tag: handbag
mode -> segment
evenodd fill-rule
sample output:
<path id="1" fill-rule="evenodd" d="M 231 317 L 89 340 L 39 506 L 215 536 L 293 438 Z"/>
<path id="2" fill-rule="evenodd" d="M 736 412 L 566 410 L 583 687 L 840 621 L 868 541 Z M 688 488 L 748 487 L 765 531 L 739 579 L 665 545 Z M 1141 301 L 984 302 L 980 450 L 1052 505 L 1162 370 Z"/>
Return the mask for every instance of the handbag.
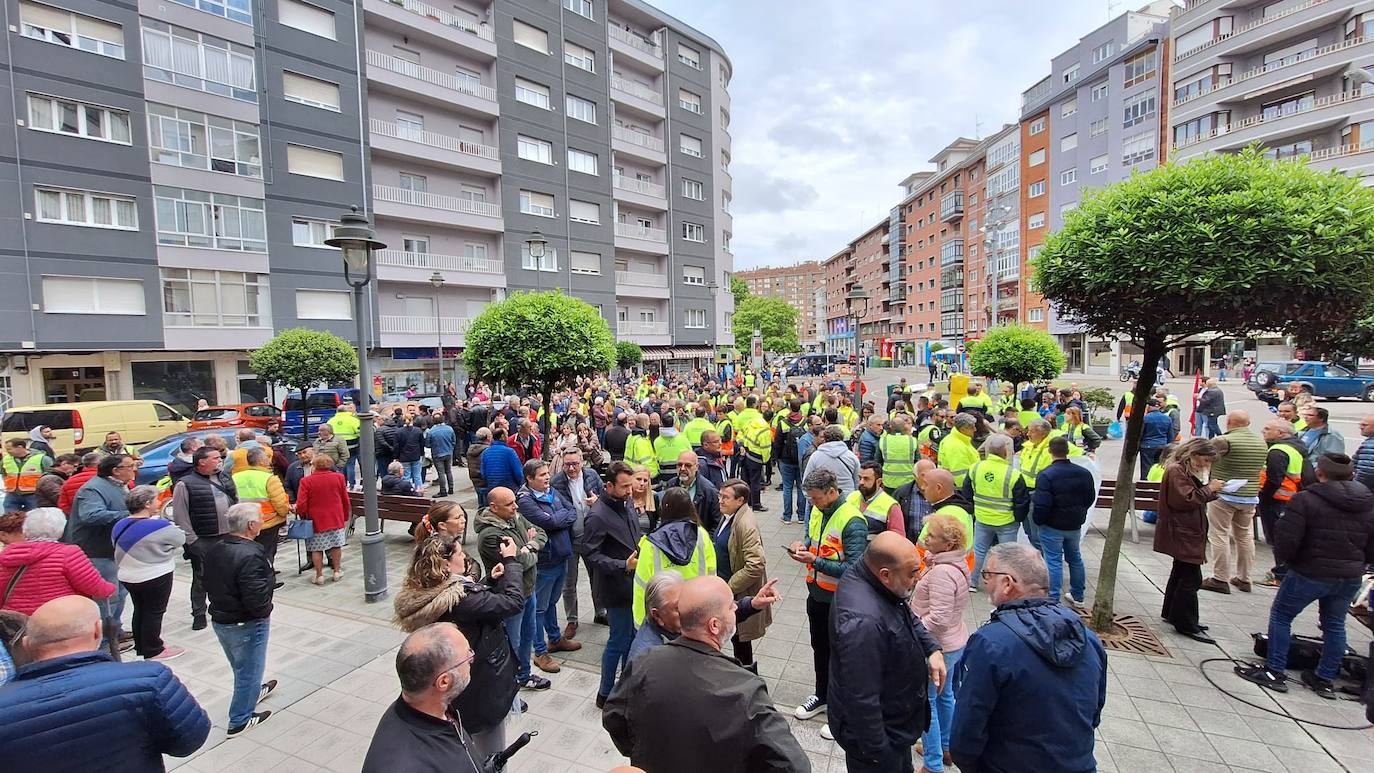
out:
<path id="1" fill-rule="evenodd" d="M 315 532 L 312 520 L 299 518 L 294 518 L 287 524 L 287 539 L 302 540 L 314 537 Z"/>

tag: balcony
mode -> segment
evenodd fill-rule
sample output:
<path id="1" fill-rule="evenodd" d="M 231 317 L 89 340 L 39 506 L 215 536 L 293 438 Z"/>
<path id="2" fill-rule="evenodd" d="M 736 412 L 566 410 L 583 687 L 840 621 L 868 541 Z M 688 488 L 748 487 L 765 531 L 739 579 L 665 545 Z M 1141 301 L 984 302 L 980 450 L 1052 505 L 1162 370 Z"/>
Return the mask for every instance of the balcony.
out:
<path id="1" fill-rule="evenodd" d="M 623 28 L 612 21 L 608 27 L 610 50 L 651 68 L 661 73 L 665 68 L 663 49 L 658 43 Z"/>
<path id="2" fill-rule="evenodd" d="M 1339 169 L 1348 174 L 1352 173 L 1364 177 L 1372 174 L 1371 170 L 1374 166 L 1374 138 L 1357 144 L 1342 145 L 1315 151 L 1308 158 L 1308 165 L 1321 170 Z"/>
<path id="3" fill-rule="evenodd" d="M 447 282 L 455 284 L 488 287 L 506 287 L 503 261 L 498 259 L 387 249 L 376 253 L 379 279 L 408 282 L 428 282 L 435 271 L 441 272 Z"/>
<path id="4" fill-rule="evenodd" d="M 617 249 L 622 249 L 664 255 L 668 254 L 668 236 L 666 230 L 629 223 L 615 223 L 615 245 Z"/>
<path id="5" fill-rule="evenodd" d="M 1374 53 L 1374 40 L 1358 37 L 1314 49 L 1288 58 L 1250 69 L 1228 79 L 1218 81 L 1211 89 L 1194 93 L 1186 97 L 1173 100 L 1173 106 L 1179 108 L 1195 102 L 1206 111 L 1218 103 L 1235 102 L 1262 94 L 1284 83 L 1301 79 L 1314 79 L 1320 75 L 1333 74 L 1348 64 L 1353 59 L 1360 59 Z M 1194 117 L 1177 114 L 1170 116 L 1170 120 L 1176 122 Z M 1243 83 L 1249 91 L 1231 88 Z M 1198 102 L 1204 97 L 1210 97 L 1204 102 Z M 1222 91 L 1231 92 L 1218 95 Z"/>
<path id="6" fill-rule="evenodd" d="M 388 155 L 419 159 L 468 171 L 474 171 L 493 176 L 501 175 L 501 166 L 498 147 L 463 141 L 458 138 L 387 122 L 374 118 L 369 121 L 371 147 L 373 151 Z"/>
<path id="7" fill-rule="evenodd" d="M 1309 134 L 1345 121 L 1358 112 L 1374 110 L 1374 88 L 1366 92 L 1344 92 L 1314 99 L 1292 111 L 1267 115 L 1262 113 L 1218 127 L 1207 133 L 1189 139 L 1172 147 L 1174 153 L 1181 153 L 1183 158 L 1191 158 L 1209 150 L 1213 151 L 1240 148 L 1256 141 L 1264 142 L 1278 135 Z"/>
<path id="8" fill-rule="evenodd" d="M 632 80 L 627 79 L 613 73 L 610 78 L 610 91 L 612 98 L 622 105 L 640 113 L 659 119 L 666 117 L 663 95 L 659 91 Z"/>
<path id="9" fill-rule="evenodd" d="M 496 91 L 489 87 L 464 78 L 373 50 L 367 50 L 366 57 L 370 86 L 401 92 L 408 96 L 444 106 L 461 108 L 484 115 L 495 116 L 499 114 Z"/>
<path id="10" fill-rule="evenodd" d="M 661 346 L 671 345 L 671 338 L 668 322 L 651 322 L 617 321 L 617 339 L 622 340 L 628 340 L 642 345 Z"/>
<path id="11" fill-rule="evenodd" d="M 490 232 L 504 232 L 504 226 L 499 205 L 460 197 L 412 190 L 394 186 L 373 184 L 374 208 L 378 216 L 422 223 L 439 223 L 457 227 Z"/>
<path id="12" fill-rule="evenodd" d="M 627 177 L 623 175 L 612 174 L 613 193 L 616 199 L 640 206 L 666 212 L 667 206 L 666 191 L 664 186 L 653 182 Z"/>
<path id="13" fill-rule="evenodd" d="M 379 319 L 380 344 L 385 347 L 436 347 L 441 337 L 445 348 L 452 346 L 463 346 L 465 335 L 472 321 L 472 318 L 441 316 L 437 318 L 431 315 L 407 316 L 381 315 Z"/>
<path id="14" fill-rule="evenodd" d="M 417 0 L 365 0 L 364 7 L 369 25 L 383 19 L 381 26 L 393 27 L 411 37 L 424 37 L 434 44 L 446 48 L 458 47 L 470 55 L 489 60 L 496 59 L 497 53 L 493 27 L 487 24 L 475 22 L 467 18 Z"/>
<path id="15" fill-rule="evenodd" d="M 962 192 L 957 191 L 946 195 L 941 199 L 940 208 L 940 216 L 941 222 L 951 222 L 959 220 L 964 216 L 964 201 Z"/>
<path id="16" fill-rule="evenodd" d="M 1286 37 L 1294 36 L 1302 29 L 1313 22 L 1316 16 L 1329 13 L 1333 15 L 1342 13 L 1348 8 L 1332 4 L 1332 0 L 1308 0 L 1301 3 L 1279 10 L 1272 14 L 1258 18 L 1234 28 L 1231 32 L 1218 36 L 1207 42 L 1185 51 L 1177 52 L 1173 59 L 1176 64 L 1206 51 L 1211 57 L 1233 55 L 1239 52 L 1243 45 L 1230 45 L 1244 40 L 1251 31 L 1262 30 L 1251 37 L 1251 43 L 1258 42 L 1269 32 L 1281 33 Z M 1318 6 L 1327 6 L 1317 11 L 1310 10 Z"/>
<path id="17" fill-rule="evenodd" d="M 658 165 L 666 164 L 665 144 L 663 140 L 643 132 L 636 131 L 619 126 L 611 126 L 612 147 L 618 156 L 623 155 L 645 160 Z"/>
<path id="18" fill-rule="evenodd" d="M 669 298 L 668 279 L 666 275 L 646 272 L 628 271 L 615 271 L 616 294 L 620 296 L 665 299 Z"/>
<path id="19" fill-rule="evenodd" d="M 952 239 L 941 244 L 941 267 L 951 266 L 962 262 L 964 258 L 964 239 Z"/>

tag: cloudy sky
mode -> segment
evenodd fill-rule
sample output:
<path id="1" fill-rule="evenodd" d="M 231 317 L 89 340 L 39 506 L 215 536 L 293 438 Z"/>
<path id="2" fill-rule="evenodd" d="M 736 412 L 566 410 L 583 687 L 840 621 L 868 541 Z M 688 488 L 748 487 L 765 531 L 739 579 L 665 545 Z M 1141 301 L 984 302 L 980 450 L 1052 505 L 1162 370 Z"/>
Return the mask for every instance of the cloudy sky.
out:
<path id="1" fill-rule="evenodd" d="M 898 200 L 898 182 L 912 172 L 928 168 L 927 160 L 957 136 L 986 136 L 1017 117 L 1021 92 L 1049 73 L 1049 60 L 1110 18 L 1145 3 L 1109 0 L 833 0 L 650 0 L 654 4 L 718 40 L 734 65 L 731 117 L 734 233 L 732 241 L 736 270 L 830 256 L 887 213 Z"/>

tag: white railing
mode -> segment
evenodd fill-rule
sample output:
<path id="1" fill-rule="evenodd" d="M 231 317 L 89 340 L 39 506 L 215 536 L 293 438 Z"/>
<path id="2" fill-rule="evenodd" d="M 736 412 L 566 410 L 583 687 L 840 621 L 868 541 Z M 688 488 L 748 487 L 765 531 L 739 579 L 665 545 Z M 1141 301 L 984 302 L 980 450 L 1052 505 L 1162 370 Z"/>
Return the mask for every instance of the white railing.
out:
<path id="1" fill-rule="evenodd" d="M 484 85 L 472 84 L 469 80 L 376 51 L 368 50 L 366 56 L 368 66 L 387 70 L 423 81 L 430 84 L 457 91 L 491 101 L 496 101 L 496 91 Z"/>
<path id="2" fill-rule="evenodd" d="M 667 288 L 668 284 L 666 275 L 643 272 L 625 271 L 615 271 L 616 284 L 641 287 Z"/>
<path id="3" fill-rule="evenodd" d="M 611 88 L 658 105 L 663 105 L 663 98 L 662 94 L 637 82 L 629 80 L 613 74 L 610 80 Z"/>
<path id="4" fill-rule="evenodd" d="M 1227 87 L 1268 73 L 1322 56 L 1364 44 L 1367 40 L 1363 36 L 1351 39 L 1312 50 L 1305 55 L 1301 54 L 1265 65 L 1253 68 L 1229 79 L 1220 80 L 1209 89 L 1197 92 L 1181 99 L 1173 99 L 1173 106 L 1182 105 Z"/>
<path id="5" fill-rule="evenodd" d="M 613 187 L 623 190 L 658 198 L 666 198 L 666 191 L 664 186 L 659 184 L 634 178 L 630 178 L 618 174 L 612 176 Z"/>
<path id="6" fill-rule="evenodd" d="M 622 336 L 647 335 L 667 335 L 669 331 L 667 322 L 647 322 L 617 321 L 617 334 Z"/>
<path id="7" fill-rule="evenodd" d="M 464 317 L 435 317 L 431 315 L 405 316 L 381 315 L 379 319 L 381 333 L 436 335 L 462 335 L 467 332 L 472 319 Z"/>
<path id="8" fill-rule="evenodd" d="M 1048 96 L 1053 90 L 1053 75 L 1047 77 L 1023 93 L 1022 100 L 1022 108 L 1025 109 Z"/>
<path id="9" fill-rule="evenodd" d="M 389 202 L 410 204 L 430 208 L 490 217 L 501 217 L 501 212 L 499 204 L 476 201 L 459 197 L 412 190 L 394 186 L 375 184 L 373 188 L 374 199 Z"/>
<path id="10" fill-rule="evenodd" d="M 1374 151 L 1374 139 L 1355 144 L 1342 145 L 1315 151 L 1308 156 L 1308 161 L 1316 161 L 1347 156 L 1367 152 Z"/>
<path id="11" fill-rule="evenodd" d="M 616 26 L 609 26 L 609 34 L 610 38 L 621 42 L 652 57 L 662 60 L 663 56 L 662 48 L 657 44 L 646 39 L 634 33 Z"/>
<path id="12" fill-rule="evenodd" d="M 615 235 L 630 238 L 667 244 L 667 230 L 626 223 L 615 223 Z"/>
<path id="13" fill-rule="evenodd" d="M 1281 10 L 1271 15 L 1265 16 L 1238 27 L 1233 28 L 1231 32 L 1220 35 L 1200 45 L 1188 50 L 1177 53 L 1174 58 L 1175 63 L 1183 60 L 1220 43 L 1236 36 L 1320 4 L 1328 2 L 1330 0 L 1308 0 L 1306 2 Z"/>
<path id="14" fill-rule="evenodd" d="M 492 146 L 464 141 L 458 138 L 422 130 L 414 130 L 373 118 L 370 122 L 370 129 L 372 133 L 414 142 L 424 145 L 492 160 L 499 160 L 499 149 Z"/>
<path id="15" fill-rule="evenodd" d="M 387 249 L 377 252 L 378 265 L 382 265 L 431 270 L 500 274 L 505 273 L 501 261 L 495 259 L 421 252 L 410 252 L 402 250 Z"/>
<path id="16" fill-rule="evenodd" d="M 612 138 L 644 147 L 654 151 L 663 152 L 665 148 L 664 141 L 643 132 L 638 132 L 618 126 L 612 126 Z"/>
<path id="17" fill-rule="evenodd" d="M 1245 119 L 1218 127 L 1206 133 L 1191 137 L 1181 143 L 1172 144 L 1172 149 L 1177 151 L 1208 140 L 1257 125 L 1311 112 L 1322 108 L 1363 99 L 1374 98 L 1374 89 L 1368 93 L 1351 91 L 1330 95 L 1315 99 L 1301 108 L 1269 116 L 1260 113 Z"/>
<path id="18" fill-rule="evenodd" d="M 494 41 L 494 33 L 492 27 L 484 23 L 478 23 L 439 8 L 414 0 L 385 0 L 391 4 L 418 15 L 430 18 L 450 27 L 468 32 L 486 41 Z"/>

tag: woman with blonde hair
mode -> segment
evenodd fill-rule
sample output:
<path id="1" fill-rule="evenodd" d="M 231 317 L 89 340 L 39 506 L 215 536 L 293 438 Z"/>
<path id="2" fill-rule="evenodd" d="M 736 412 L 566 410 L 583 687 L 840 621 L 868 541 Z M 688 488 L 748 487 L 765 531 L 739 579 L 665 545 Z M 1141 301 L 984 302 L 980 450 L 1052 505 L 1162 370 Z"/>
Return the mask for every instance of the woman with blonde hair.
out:
<path id="1" fill-rule="evenodd" d="M 957 667 L 970 634 L 964 618 L 968 605 L 970 568 L 966 560 L 967 529 L 956 517 L 945 514 L 935 514 L 925 520 L 921 541 L 927 552 L 925 568 L 915 588 L 909 605 L 927 629 L 940 643 L 949 675 L 953 677 L 960 672 Z M 940 773 L 950 761 L 949 753 L 953 714 L 955 709 L 955 683 L 951 677 L 938 692 L 932 682 L 929 686 L 930 722 L 924 737 L 924 771 Z"/>
<path id="2" fill-rule="evenodd" d="M 630 504 L 637 516 L 642 530 L 646 533 L 655 529 L 658 523 L 658 494 L 652 489 L 652 479 L 649 468 L 641 463 L 632 467 L 634 472 L 632 493 Z"/>
<path id="3" fill-rule="evenodd" d="M 1182 634 L 1202 643 L 1216 643 L 1206 632 L 1207 627 L 1199 624 L 1198 594 L 1202 581 L 1201 567 L 1206 559 L 1208 521 L 1206 515 L 1206 504 L 1217 498 L 1224 482 L 1217 479 L 1205 484 L 1201 481 L 1219 455 L 1212 441 L 1204 438 L 1193 438 L 1179 444 L 1164 472 L 1157 508 L 1157 522 L 1153 545 L 1154 551 L 1173 557 L 1172 568 L 1166 585 L 1161 616 Z"/>
<path id="4" fill-rule="evenodd" d="M 1082 409 L 1075 405 L 1071 405 L 1066 409 L 1063 431 L 1070 444 L 1078 446 L 1089 454 L 1093 454 L 1102 443 L 1102 438 L 1084 419 Z"/>

